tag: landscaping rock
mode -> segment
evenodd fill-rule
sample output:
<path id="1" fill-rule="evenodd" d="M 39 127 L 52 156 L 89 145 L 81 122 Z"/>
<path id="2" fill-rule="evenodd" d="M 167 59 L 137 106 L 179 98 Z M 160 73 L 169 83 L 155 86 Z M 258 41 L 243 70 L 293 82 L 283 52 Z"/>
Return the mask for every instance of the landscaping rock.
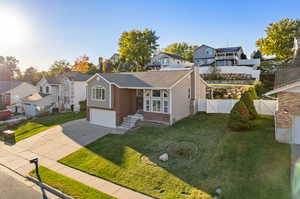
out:
<path id="1" fill-rule="evenodd" d="M 159 160 L 163 161 L 167 161 L 168 159 L 168 155 L 169 154 L 165 153 L 161 155 L 160 154 Z"/>

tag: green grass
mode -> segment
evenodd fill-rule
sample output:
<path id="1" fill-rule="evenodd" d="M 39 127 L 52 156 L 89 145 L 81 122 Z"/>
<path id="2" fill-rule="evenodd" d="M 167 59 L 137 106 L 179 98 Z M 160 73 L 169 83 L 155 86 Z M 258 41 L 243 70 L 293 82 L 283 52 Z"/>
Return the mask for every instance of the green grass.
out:
<path id="1" fill-rule="evenodd" d="M 277 143 L 274 139 L 274 120 L 270 117 L 262 117 L 252 122 L 252 130 L 244 132 L 233 132 L 226 128 L 228 115 L 222 114 L 205 114 L 201 113 L 176 123 L 173 127 L 161 128 L 148 127 L 139 129 L 124 135 L 108 135 L 98 140 L 60 160 L 61 163 L 99 177 L 103 178 L 132 189 L 158 198 L 168 199 L 183 198 L 195 199 L 212 197 L 216 187 L 220 186 L 223 190 L 221 198 L 240 199 L 265 199 L 286 199 L 290 198 L 289 181 L 289 145 Z M 191 150 L 185 148 L 181 152 L 190 155 L 181 157 L 171 153 L 177 145 L 185 146 L 189 143 Z M 158 160 L 158 156 L 166 152 L 170 153 L 168 162 L 162 162 Z M 189 196 L 184 196 L 181 192 L 188 192 Z"/>
<path id="2" fill-rule="evenodd" d="M 22 140 L 39 133 L 48 129 L 56 125 L 58 125 L 66 122 L 83 118 L 86 116 L 85 112 L 73 113 L 75 112 L 69 112 L 67 113 L 62 113 L 52 114 L 47 116 L 43 116 L 29 121 L 21 124 L 15 129 L 16 141 L 18 141 Z"/>
<path id="3" fill-rule="evenodd" d="M 115 199 L 115 198 L 97 190 L 81 183 L 68 177 L 62 175 L 42 166 L 39 167 L 39 172 L 41 179 L 42 182 L 47 184 L 74 198 L 77 199 Z M 36 178 L 37 178 L 35 171 L 36 170 L 30 171 L 30 175 Z"/>

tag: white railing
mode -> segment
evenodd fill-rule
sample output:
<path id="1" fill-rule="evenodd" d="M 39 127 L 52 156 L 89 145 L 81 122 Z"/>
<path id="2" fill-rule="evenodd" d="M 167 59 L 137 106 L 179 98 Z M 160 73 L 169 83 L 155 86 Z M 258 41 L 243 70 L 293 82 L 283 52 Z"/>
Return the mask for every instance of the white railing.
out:
<path id="1" fill-rule="evenodd" d="M 209 99 L 205 100 L 199 100 L 198 103 L 198 111 L 202 112 L 213 113 L 230 113 L 231 110 L 235 104 L 238 100 L 232 99 L 227 99 L 229 100 L 223 99 Z M 254 100 L 254 104 L 257 112 L 258 114 L 267 115 L 275 115 L 277 108 L 278 104 L 277 100 Z"/>
<path id="2" fill-rule="evenodd" d="M 248 65 L 259 66 L 260 64 L 260 59 L 242 59 L 238 60 L 238 65 L 242 65 L 240 66 L 244 65 Z"/>

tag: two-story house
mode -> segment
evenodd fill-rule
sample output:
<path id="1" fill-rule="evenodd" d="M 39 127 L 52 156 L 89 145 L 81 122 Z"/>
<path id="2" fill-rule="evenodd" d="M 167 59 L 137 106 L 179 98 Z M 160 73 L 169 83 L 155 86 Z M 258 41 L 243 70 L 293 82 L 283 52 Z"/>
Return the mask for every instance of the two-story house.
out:
<path id="1" fill-rule="evenodd" d="M 195 66 L 199 67 L 200 72 L 206 74 L 211 73 L 211 68 L 216 67 L 220 73 L 231 74 L 245 74 L 252 78 L 259 80 L 260 71 L 256 69 L 260 64 L 260 59 L 245 59 L 244 54 L 242 47 L 214 48 L 206 45 L 202 45 L 195 49 L 194 54 L 194 60 Z"/>
<path id="2" fill-rule="evenodd" d="M 52 108 L 57 108 L 61 111 L 66 110 L 70 110 L 79 111 L 80 107 L 80 101 L 86 100 L 86 81 L 92 76 L 87 74 L 76 71 L 72 71 L 55 77 L 43 77 L 37 84 L 37 89 L 40 91 L 24 98 L 23 99 L 24 108 L 30 112 L 36 112 L 31 110 L 37 108 L 46 111 L 51 111 Z"/>
<path id="3" fill-rule="evenodd" d="M 162 52 L 161 52 L 156 55 L 153 56 L 149 64 L 147 64 L 147 68 L 154 70 L 165 69 L 163 68 L 172 67 L 183 67 L 181 68 L 187 67 L 191 67 L 192 65 L 192 63 L 186 60 L 180 56 L 168 53 Z"/>

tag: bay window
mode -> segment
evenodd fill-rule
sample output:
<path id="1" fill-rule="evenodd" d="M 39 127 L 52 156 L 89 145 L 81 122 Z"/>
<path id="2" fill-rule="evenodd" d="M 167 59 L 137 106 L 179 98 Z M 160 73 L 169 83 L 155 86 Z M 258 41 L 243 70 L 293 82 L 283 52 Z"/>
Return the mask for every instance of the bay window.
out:
<path id="1" fill-rule="evenodd" d="M 144 111 L 149 112 L 165 113 L 168 114 L 169 112 L 169 92 L 166 90 L 145 90 L 144 99 Z"/>

